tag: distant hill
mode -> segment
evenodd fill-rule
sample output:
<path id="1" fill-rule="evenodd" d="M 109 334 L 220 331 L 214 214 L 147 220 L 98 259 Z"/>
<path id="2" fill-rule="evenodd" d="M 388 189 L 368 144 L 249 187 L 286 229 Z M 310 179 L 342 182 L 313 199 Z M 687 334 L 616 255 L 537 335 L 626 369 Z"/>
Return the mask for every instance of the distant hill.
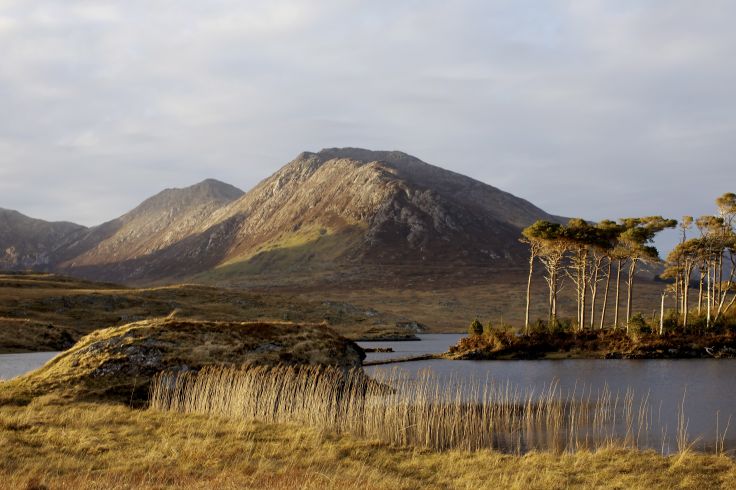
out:
<path id="1" fill-rule="evenodd" d="M 86 231 L 87 227 L 67 222 L 49 222 L 28 217 L 16 211 L 0 208 L 0 269 L 13 270 L 33 269 L 38 270 L 47 270 L 53 266 L 59 253 Z"/>
<path id="2" fill-rule="evenodd" d="M 67 223 L 59 247 L 49 249 L 43 265 L 64 273 L 96 279 L 139 283 L 188 279 L 235 282 L 268 275 L 276 281 L 300 274 L 318 277 L 322 274 L 350 270 L 354 275 L 369 270 L 403 267 L 428 270 L 466 266 L 518 267 L 525 262 L 527 251 L 518 241 L 520 230 L 538 219 L 559 220 L 525 200 L 468 177 L 426 163 L 405 153 L 363 150 L 355 148 L 333 148 L 314 153 L 305 152 L 245 194 L 230 185 L 210 180 L 185 189 L 164 190 L 120 218 L 90 229 Z M 0 237 L 5 248 L 19 242 L 29 251 L 46 239 L 43 233 L 26 237 L 22 228 Z"/>
<path id="3" fill-rule="evenodd" d="M 101 268 L 132 262 L 141 258 L 150 256 L 202 231 L 202 223 L 225 205 L 243 195 L 243 191 L 231 185 L 212 179 L 181 189 L 167 189 L 146 200 L 134 209 L 120 217 L 90 229 L 67 247 L 59 256 L 58 268 L 72 270 L 96 267 Z"/>

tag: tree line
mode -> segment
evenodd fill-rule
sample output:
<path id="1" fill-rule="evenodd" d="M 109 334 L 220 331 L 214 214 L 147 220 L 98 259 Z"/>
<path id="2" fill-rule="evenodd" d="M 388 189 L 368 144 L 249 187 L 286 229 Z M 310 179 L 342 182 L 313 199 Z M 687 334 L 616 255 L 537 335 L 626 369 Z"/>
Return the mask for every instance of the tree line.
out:
<path id="1" fill-rule="evenodd" d="M 663 230 L 680 226 L 681 240 L 664 262 L 666 268 L 661 277 L 672 281 L 662 292 L 660 320 L 660 334 L 664 326 L 664 301 L 670 296 L 675 298 L 675 315 L 677 324 L 687 328 L 690 311 L 690 291 L 695 273 L 699 285 L 697 316 L 705 313 L 707 328 L 721 319 L 733 306 L 736 301 L 734 290 L 734 276 L 736 268 L 736 195 L 728 192 L 716 200 L 717 214 L 695 219 L 686 215 L 681 221 L 655 216 L 628 218 L 590 223 L 578 218 L 572 219 L 565 225 L 548 221 L 540 220 L 523 230 L 521 241 L 528 245 L 530 252 L 525 315 L 525 334 L 530 332 L 531 288 L 535 264 L 540 263 L 544 270 L 544 278 L 548 288 L 548 326 L 558 325 L 558 295 L 564 283 L 569 280 L 575 290 L 577 309 L 575 329 L 605 329 L 611 313 L 607 310 L 610 295 L 615 295 L 611 328 L 616 329 L 623 325 L 628 332 L 632 317 L 635 279 L 641 263 L 662 263 L 658 251 L 652 244 L 657 234 Z M 623 321 L 621 309 L 622 281 L 625 281 L 625 305 Z M 687 238 L 693 225 L 698 229 L 699 237 Z"/>

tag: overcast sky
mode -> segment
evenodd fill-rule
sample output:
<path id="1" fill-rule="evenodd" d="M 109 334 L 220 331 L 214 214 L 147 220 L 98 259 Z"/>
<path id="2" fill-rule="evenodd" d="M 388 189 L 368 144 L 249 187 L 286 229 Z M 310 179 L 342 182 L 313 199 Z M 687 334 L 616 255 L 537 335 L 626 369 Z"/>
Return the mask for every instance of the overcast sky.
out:
<path id="1" fill-rule="evenodd" d="M 736 189 L 736 2 L 731 0 L 569 1 L 512 0 L 324 1 L 155 1 L 0 0 L 0 206 L 47 220 L 70 220 L 91 226 L 122 214 L 162 188 L 187 186 L 210 176 L 247 190 L 302 151 L 341 146 L 400 150 L 522 196 L 552 213 L 596 219 L 648 214 L 680 215 L 711 213 L 715 196 Z"/>

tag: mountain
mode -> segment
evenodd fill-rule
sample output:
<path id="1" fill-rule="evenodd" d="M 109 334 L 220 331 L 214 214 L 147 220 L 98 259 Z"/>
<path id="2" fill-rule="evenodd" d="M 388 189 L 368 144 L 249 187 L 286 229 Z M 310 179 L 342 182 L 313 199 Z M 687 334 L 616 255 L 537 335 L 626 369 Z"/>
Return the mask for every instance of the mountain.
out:
<path id="1" fill-rule="evenodd" d="M 146 200 L 134 209 L 120 217 L 91 229 L 65 250 L 60 267 L 71 269 L 93 266 L 102 266 L 124 262 L 151 255 L 160 250 L 165 249 L 200 231 L 201 224 L 220 208 L 243 195 L 243 191 L 231 185 L 212 179 L 207 179 L 197 184 L 184 188 L 167 189 Z"/>
<path id="2" fill-rule="evenodd" d="M 0 269 L 16 270 L 23 269 L 29 269 L 44 270 L 52 266 L 55 257 L 59 250 L 63 250 L 68 244 L 87 230 L 84 226 L 66 222 L 49 222 L 28 217 L 16 211 L 0 208 Z"/>
<path id="3" fill-rule="evenodd" d="M 305 152 L 222 211 L 217 213 L 216 220 L 233 219 L 240 223 L 229 237 L 228 254 L 220 269 L 234 268 L 235 275 L 240 272 L 265 272 L 269 270 L 322 269 L 327 265 L 344 264 L 365 264 L 403 266 L 471 265 L 495 263 L 509 265 L 525 260 L 526 250 L 518 242 L 520 229 L 539 219 L 557 219 L 526 201 L 470 178 L 428 164 L 402 152 L 381 152 L 350 148 L 333 148 L 314 153 Z"/>
<path id="4" fill-rule="evenodd" d="M 426 163 L 402 152 L 372 151 L 354 148 L 330 148 L 316 153 L 304 152 L 247 193 L 217 181 L 206 181 L 188 188 L 163 191 L 124 216 L 94 228 L 75 232 L 72 240 L 54 254 L 53 266 L 58 271 L 96 279 L 139 283 L 188 279 L 236 282 L 267 275 L 275 283 L 299 275 L 317 279 L 325 274 L 361 274 L 368 270 L 401 269 L 428 270 L 475 266 L 517 267 L 526 260 L 526 250 L 518 241 L 520 229 L 538 219 L 559 220 L 525 200 L 470 178 Z"/>

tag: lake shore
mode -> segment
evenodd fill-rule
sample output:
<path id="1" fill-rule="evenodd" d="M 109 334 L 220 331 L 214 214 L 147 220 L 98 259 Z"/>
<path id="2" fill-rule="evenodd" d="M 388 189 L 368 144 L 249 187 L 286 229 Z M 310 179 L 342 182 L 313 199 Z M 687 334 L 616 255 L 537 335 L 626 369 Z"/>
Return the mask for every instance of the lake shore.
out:
<path id="1" fill-rule="evenodd" d="M 675 333 L 660 335 L 649 333 L 639 333 L 635 335 L 628 335 L 623 329 L 618 331 L 595 331 L 547 333 L 533 333 L 529 335 L 519 335 L 509 332 L 494 331 L 486 334 L 464 337 L 447 351 L 443 357 L 454 360 L 471 360 L 598 359 L 736 359 L 736 337 L 730 332 L 704 335 Z"/>

